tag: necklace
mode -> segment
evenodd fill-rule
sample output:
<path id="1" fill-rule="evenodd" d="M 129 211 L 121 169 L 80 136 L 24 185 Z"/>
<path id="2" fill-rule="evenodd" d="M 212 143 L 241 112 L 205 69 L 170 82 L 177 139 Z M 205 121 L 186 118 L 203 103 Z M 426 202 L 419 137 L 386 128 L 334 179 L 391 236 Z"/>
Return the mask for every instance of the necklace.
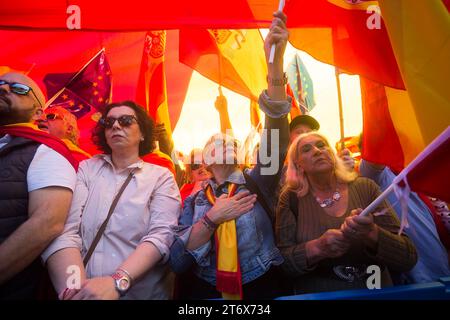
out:
<path id="1" fill-rule="evenodd" d="M 333 194 L 331 198 L 327 198 L 323 200 L 316 196 L 315 198 L 320 207 L 325 208 L 331 207 L 333 204 L 341 199 L 341 195 L 338 188 L 336 188 L 336 190 Z"/>

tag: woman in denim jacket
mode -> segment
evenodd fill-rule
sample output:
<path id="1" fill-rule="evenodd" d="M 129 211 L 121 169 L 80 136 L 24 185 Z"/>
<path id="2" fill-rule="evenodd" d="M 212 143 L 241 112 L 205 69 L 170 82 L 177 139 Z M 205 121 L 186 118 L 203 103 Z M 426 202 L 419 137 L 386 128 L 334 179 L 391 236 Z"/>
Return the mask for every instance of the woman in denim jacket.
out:
<path id="1" fill-rule="evenodd" d="M 171 249 L 170 263 L 175 273 L 181 273 L 192 267 L 197 278 L 192 280 L 190 293 L 183 298 L 195 299 L 216 298 L 221 297 L 219 281 L 226 286 L 234 280 L 218 281 L 217 273 L 223 275 L 222 271 L 218 271 L 217 242 L 217 227 L 229 221 L 235 221 L 236 234 L 238 281 L 241 286 L 240 294 L 231 295 L 222 290 L 222 297 L 251 299 L 258 298 L 272 298 L 281 294 L 274 266 L 280 265 L 283 260 L 275 244 L 270 214 L 263 208 L 262 201 L 247 190 L 248 180 L 252 180 L 257 186 L 268 205 L 273 208 L 276 201 L 274 197 L 280 176 L 288 144 L 288 123 L 286 115 L 290 112 L 291 103 L 285 92 L 285 78 L 283 72 L 283 56 L 288 38 L 288 34 L 285 23 L 287 17 L 281 12 L 275 12 L 271 29 L 265 41 L 266 58 L 268 59 L 270 47 L 276 44 L 274 63 L 268 65 L 268 89 L 259 96 L 259 108 L 266 114 L 265 129 L 256 166 L 251 170 L 245 170 L 246 178 L 238 166 L 237 141 L 232 137 L 222 134 L 215 134 L 207 143 L 204 150 L 204 161 L 214 177 L 206 182 L 202 190 L 186 198 L 177 233 L 177 239 Z M 232 256 L 227 256 L 225 260 L 231 260 Z M 231 272 L 231 280 L 236 275 Z"/>

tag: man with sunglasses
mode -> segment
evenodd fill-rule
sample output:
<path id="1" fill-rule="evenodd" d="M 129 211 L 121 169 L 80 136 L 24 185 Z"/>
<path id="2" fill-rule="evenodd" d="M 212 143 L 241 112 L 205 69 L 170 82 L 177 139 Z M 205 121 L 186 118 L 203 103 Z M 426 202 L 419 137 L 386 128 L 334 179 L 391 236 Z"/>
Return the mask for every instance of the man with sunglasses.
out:
<path id="1" fill-rule="evenodd" d="M 46 109 L 40 118 L 36 122 L 37 126 L 42 130 L 47 132 L 56 137 L 60 138 L 68 147 L 75 159 L 79 161 L 88 159 L 92 156 L 79 147 L 79 139 L 80 133 L 78 128 L 76 116 L 66 109 L 59 106 L 51 106 Z"/>
<path id="2" fill-rule="evenodd" d="M 42 267 L 39 257 L 48 244 L 62 231 L 67 214 L 76 180 L 77 163 L 73 158 L 64 143 L 37 128 L 33 123 L 41 115 L 45 100 L 44 95 L 35 82 L 27 76 L 17 73 L 7 73 L 0 76 L 0 299 L 30 299 L 34 297 L 38 281 L 41 277 Z"/>

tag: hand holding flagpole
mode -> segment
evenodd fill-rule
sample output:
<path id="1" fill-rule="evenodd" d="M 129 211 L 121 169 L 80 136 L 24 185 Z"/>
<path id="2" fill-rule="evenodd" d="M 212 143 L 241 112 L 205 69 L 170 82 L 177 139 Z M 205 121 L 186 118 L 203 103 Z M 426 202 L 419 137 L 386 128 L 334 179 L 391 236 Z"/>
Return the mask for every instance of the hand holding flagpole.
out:
<path id="1" fill-rule="evenodd" d="M 397 185 L 402 184 L 407 184 L 407 177 L 410 172 L 414 170 L 420 170 L 424 171 L 434 169 L 427 166 L 425 166 L 421 163 L 434 152 L 440 148 L 445 149 L 449 145 L 450 137 L 450 125 L 434 140 L 405 168 L 399 173 L 390 186 L 367 207 L 358 215 L 364 216 L 370 213 L 376 209 L 389 194 L 391 192 L 395 189 Z M 406 197 L 405 202 L 409 196 L 409 193 L 401 195 Z M 445 154 L 448 155 L 448 152 Z"/>
<path id="2" fill-rule="evenodd" d="M 275 44 L 272 44 L 270 51 L 269 58 L 269 63 L 273 63 L 274 59 L 275 52 L 276 46 Z M 282 11 L 284 7 L 285 3 L 285 0 L 280 0 L 279 3 L 278 11 Z"/>

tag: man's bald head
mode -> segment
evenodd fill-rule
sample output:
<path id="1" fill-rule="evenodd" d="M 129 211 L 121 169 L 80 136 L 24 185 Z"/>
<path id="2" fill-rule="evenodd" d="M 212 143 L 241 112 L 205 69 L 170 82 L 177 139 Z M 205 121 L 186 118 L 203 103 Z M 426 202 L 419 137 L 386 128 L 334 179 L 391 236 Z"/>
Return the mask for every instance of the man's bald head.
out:
<path id="1" fill-rule="evenodd" d="M 32 89 L 36 96 L 40 104 L 40 105 L 45 106 L 46 99 L 44 94 L 40 88 L 35 81 L 26 75 L 21 73 L 15 72 L 9 72 L 2 75 L 0 75 L 0 80 L 4 80 L 10 82 L 15 82 L 27 85 L 28 86 Z"/>
<path id="2" fill-rule="evenodd" d="M 37 84 L 31 78 L 21 73 L 13 72 L 10 72 L 0 75 L 0 79 L 8 83 L 0 85 L 0 125 L 11 124 L 23 122 L 32 122 L 39 117 L 42 112 L 42 109 L 45 105 L 45 96 Z M 10 85 L 14 83 L 24 84 L 32 89 L 26 94 L 20 94 L 12 91 Z"/>

